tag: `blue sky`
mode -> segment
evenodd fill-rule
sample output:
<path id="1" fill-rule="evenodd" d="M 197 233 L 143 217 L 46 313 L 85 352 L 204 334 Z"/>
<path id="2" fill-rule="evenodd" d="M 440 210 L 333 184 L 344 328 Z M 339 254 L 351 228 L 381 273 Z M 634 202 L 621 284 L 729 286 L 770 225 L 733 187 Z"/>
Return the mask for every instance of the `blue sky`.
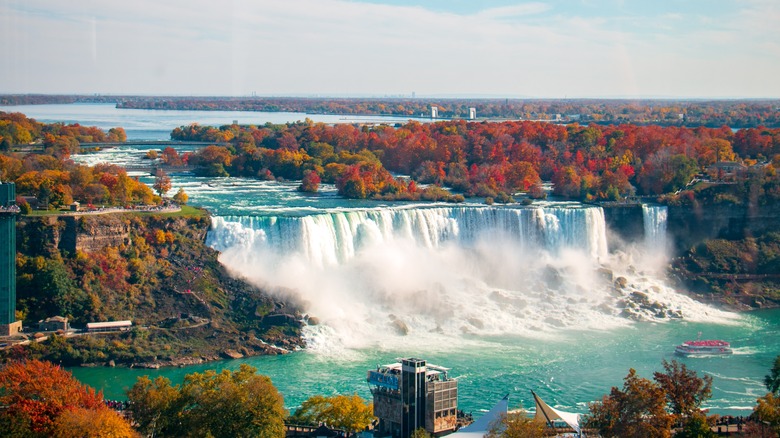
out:
<path id="1" fill-rule="evenodd" d="M 201 0 L 69 0 L 0 0 L 0 46 L 5 57 L 0 65 L 0 93 L 81 93 L 124 94 L 381 96 L 392 95 L 525 97 L 551 98 L 574 97 L 607 97 L 778 98 L 780 93 L 780 3 L 776 0 L 601 0 L 497 1 L 265 0 L 233 0 L 216 2 Z"/>

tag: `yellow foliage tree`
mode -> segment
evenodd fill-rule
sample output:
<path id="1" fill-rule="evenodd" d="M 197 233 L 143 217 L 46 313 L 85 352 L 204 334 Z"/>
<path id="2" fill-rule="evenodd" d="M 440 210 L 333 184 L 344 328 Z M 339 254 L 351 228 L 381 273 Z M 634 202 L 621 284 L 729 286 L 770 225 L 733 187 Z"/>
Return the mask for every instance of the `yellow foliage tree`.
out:
<path id="1" fill-rule="evenodd" d="M 116 412 L 110 409 L 91 410 L 82 408 L 77 408 L 64 411 L 57 419 L 54 426 L 53 436 L 57 438 L 114 438 L 135 437 L 139 436 L 131 427 L 129 423 Z"/>
<path id="2" fill-rule="evenodd" d="M 290 420 L 295 423 L 315 425 L 319 423 L 324 423 L 331 427 L 351 432 L 357 432 L 365 429 L 374 419 L 372 403 L 367 403 L 356 394 L 350 396 L 342 395 L 327 397 L 319 395 L 314 396 L 303 402 L 300 408 L 296 412 Z"/>

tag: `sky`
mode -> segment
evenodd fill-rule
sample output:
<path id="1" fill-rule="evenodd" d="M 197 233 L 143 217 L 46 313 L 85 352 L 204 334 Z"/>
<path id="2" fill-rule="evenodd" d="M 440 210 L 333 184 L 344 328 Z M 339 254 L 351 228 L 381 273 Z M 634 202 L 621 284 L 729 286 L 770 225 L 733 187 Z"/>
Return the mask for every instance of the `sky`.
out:
<path id="1" fill-rule="evenodd" d="M 544 0 L 540 1 L 410 0 L 0 0 L 0 93 L 267 96 L 397 96 L 561 98 L 780 98 L 780 2 L 776 0 Z"/>

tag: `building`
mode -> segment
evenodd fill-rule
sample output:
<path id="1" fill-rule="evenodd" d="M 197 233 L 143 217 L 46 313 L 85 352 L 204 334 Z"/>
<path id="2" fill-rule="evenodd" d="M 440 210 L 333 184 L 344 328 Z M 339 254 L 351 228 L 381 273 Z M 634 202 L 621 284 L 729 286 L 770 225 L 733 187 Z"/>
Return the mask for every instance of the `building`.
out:
<path id="1" fill-rule="evenodd" d="M 70 329 L 69 325 L 68 318 L 60 316 L 54 316 L 38 322 L 38 330 L 43 331 L 56 331 L 60 330 L 67 331 Z"/>
<path id="2" fill-rule="evenodd" d="M 476 119 L 476 108 L 474 107 L 470 107 L 469 110 L 469 119 L 472 120 Z"/>
<path id="3" fill-rule="evenodd" d="M 87 323 L 86 330 L 91 333 L 96 332 L 105 332 L 126 331 L 132 329 L 132 322 L 129 320 L 124 320 L 120 321 L 96 322 L 91 323 Z"/>
<path id="4" fill-rule="evenodd" d="M 448 377 L 448 368 L 427 364 L 425 360 L 414 358 L 405 358 L 396 363 L 377 367 L 377 369 L 368 371 L 367 378 L 373 397 L 374 415 L 380 420 L 375 435 L 380 436 L 391 436 L 395 438 L 410 438 L 416 429 L 424 428 L 429 434 L 438 436 L 454 431 L 457 424 L 457 380 Z"/>
<path id="5" fill-rule="evenodd" d="M 22 321 L 16 321 L 16 270 L 16 216 L 20 211 L 15 201 L 15 183 L 6 183 L 0 182 L 0 336 L 11 336 L 22 331 Z"/>
<path id="6" fill-rule="evenodd" d="M 431 118 L 435 119 L 438 118 L 438 107 L 434 106 L 432 106 L 431 109 Z"/>

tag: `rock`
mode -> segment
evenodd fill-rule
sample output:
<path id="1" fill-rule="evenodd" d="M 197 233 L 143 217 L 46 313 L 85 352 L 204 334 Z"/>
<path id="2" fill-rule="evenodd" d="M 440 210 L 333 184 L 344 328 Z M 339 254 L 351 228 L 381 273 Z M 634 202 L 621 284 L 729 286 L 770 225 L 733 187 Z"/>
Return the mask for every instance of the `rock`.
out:
<path id="1" fill-rule="evenodd" d="M 628 280 L 624 277 L 620 276 L 622 277 L 617 277 L 614 281 L 614 286 L 619 289 L 624 289 L 626 288 L 628 284 Z"/>
<path id="2" fill-rule="evenodd" d="M 647 306 L 649 305 L 649 300 L 648 296 L 644 293 L 643 292 L 635 291 L 630 294 L 631 299 L 638 303 L 642 305 Z"/>
<path id="3" fill-rule="evenodd" d="M 471 325 L 475 327 L 475 328 L 482 329 L 484 328 L 484 323 L 480 320 L 476 318 L 469 318 L 468 321 Z"/>
<path id="4" fill-rule="evenodd" d="M 114 360 L 113 359 L 111 360 L 106 364 L 110 367 L 115 367 L 116 365 Z"/>
<path id="5" fill-rule="evenodd" d="M 297 326 L 301 326 L 301 322 L 295 315 L 289 314 L 273 314 L 267 315 L 262 319 L 262 324 L 267 327 L 274 326 L 288 325 Z"/>
<path id="6" fill-rule="evenodd" d="M 596 270 L 597 275 L 603 279 L 607 281 L 613 281 L 614 275 L 612 270 L 605 268 L 601 267 Z"/>
<path id="7" fill-rule="evenodd" d="M 315 326 L 320 324 L 320 319 L 314 316 L 310 316 L 309 318 L 308 316 L 307 323 L 310 325 Z"/>
<path id="8" fill-rule="evenodd" d="M 409 334 L 409 329 L 407 325 L 402 321 L 393 315 L 390 315 L 391 319 L 390 323 L 391 327 L 395 329 L 398 334 L 405 336 Z"/>
<path id="9" fill-rule="evenodd" d="M 221 352 L 222 356 L 227 358 L 234 359 L 238 359 L 244 357 L 244 355 L 234 350 L 225 350 Z"/>

